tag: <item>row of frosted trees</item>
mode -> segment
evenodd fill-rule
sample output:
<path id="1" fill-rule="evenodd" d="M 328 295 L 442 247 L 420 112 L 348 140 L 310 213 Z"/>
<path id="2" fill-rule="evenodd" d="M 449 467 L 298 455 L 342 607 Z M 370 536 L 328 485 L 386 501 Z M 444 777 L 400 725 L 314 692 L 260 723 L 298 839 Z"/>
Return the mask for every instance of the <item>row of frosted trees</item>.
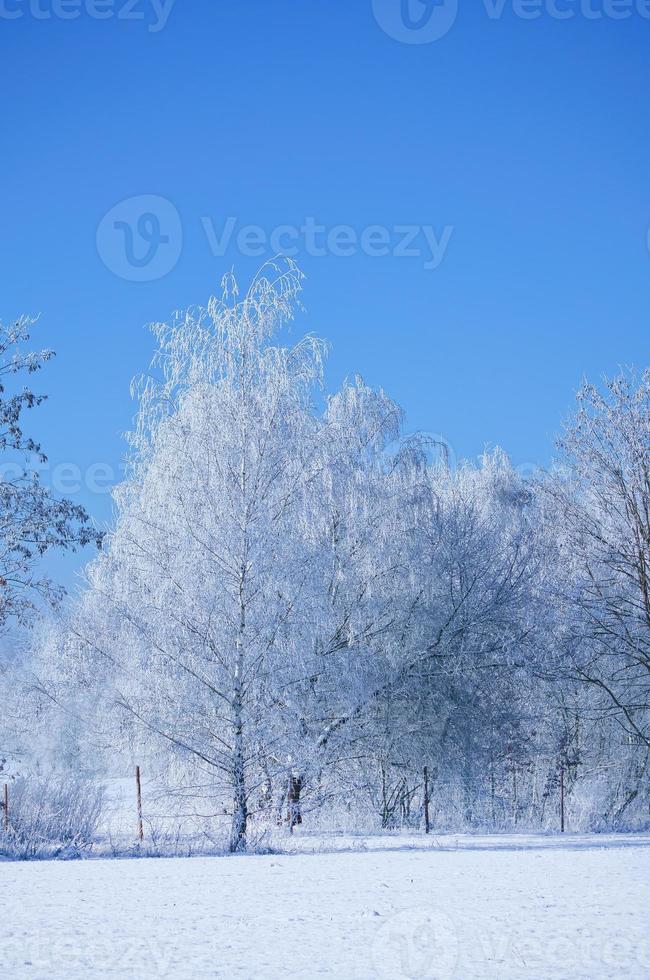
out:
<path id="1" fill-rule="evenodd" d="M 132 760 L 155 759 L 228 812 L 230 849 L 244 849 L 251 825 L 263 819 L 360 821 L 368 811 L 385 827 L 417 821 L 421 814 L 424 765 L 428 772 L 431 820 L 436 828 L 554 826 L 560 782 L 572 801 L 574 820 L 584 826 L 639 825 L 648 815 L 650 627 L 650 380 L 617 379 L 604 396 L 587 387 L 562 443 L 565 465 L 538 479 L 521 479 L 500 451 L 455 467 L 424 438 L 403 438 L 401 409 L 387 396 L 357 378 L 326 399 L 320 387 L 324 345 L 310 336 L 291 347 L 279 346 L 274 335 L 291 316 L 301 287 L 299 271 L 291 264 L 266 268 L 243 298 L 229 277 L 222 298 L 153 329 L 158 347 L 151 375 L 136 385 L 140 405 L 130 443 L 130 470 L 115 495 L 116 516 L 79 596 L 41 632 L 29 669 L 28 729 L 45 731 L 58 756 L 77 769 L 110 772 Z"/>

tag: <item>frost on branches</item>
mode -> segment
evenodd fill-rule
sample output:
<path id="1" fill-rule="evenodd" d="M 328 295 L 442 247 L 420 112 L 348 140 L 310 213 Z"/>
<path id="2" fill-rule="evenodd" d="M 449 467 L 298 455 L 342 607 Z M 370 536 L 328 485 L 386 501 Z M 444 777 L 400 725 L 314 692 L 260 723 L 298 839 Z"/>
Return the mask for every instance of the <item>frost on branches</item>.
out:
<path id="1" fill-rule="evenodd" d="M 643 710 L 648 629 L 644 575 L 648 557 L 647 402 L 637 402 L 629 432 L 604 460 L 597 454 L 608 424 L 618 433 L 633 404 L 620 407 L 621 419 L 591 397 L 594 415 L 579 417 L 568 443 L 579 478 L 522 479 L 499 450 L 454 468 L 445 460 L 432 460 L 425 438 L 403 438 L 401 409 L 381 390 L 370 389 L 359 376 L 325 399 L 322 392 L 323 342 L 310 337 L 283 347 L 277 337 L 298 303 L 302 274 L 288 261 L 265 267 L 242 297 L 232 276 L 225 277 L 223 296 L 153 329 L 157 347 L 151 373 L 133 386 L 140 403 L 130 443 L 129 477 L 117 490 L 115 524 L 88 570 L 86 587 L 57 627 L 47 631 L 35 654 L 35 669 L 51 718 L 56 704 L 65 752 L 79 760 L 102 753 L 107 766 L 116 759 L 155 759 L 157 768 L 184 771 L 185 787 L 230 820 L 229 849 L 244 850 L 252 828 L 283 822 L 292 827 L 307 815 L 372 813 L 384 828 L 421 821 L 424 766 L 428 772 L 432 821 L 442 829 L 554 825 L 560 777 L 584 824 L 612 823 L 647 792 L 641 754 L 616 760 L 608 746 L 625 731 L 648 735 Z M 615 460 L 629 452 L 622 479 Z M 594 691 L 603 710 L 594 714 Z"/>
<path id="2" fill-rule="evenodd" d="M 98 539 L 98 534 L 91 526 L 85 511 L 68 500 L 55 499 L 41 483 L 38 475 L 29 465 L 34 459 L 43 463 L 46 459 L 39 444 L 23 432 L 24 413 L 41 404 L 46 396 L 36 394 L 26 383 L 21 389 L 17 381 L 21 376 L 35 374 L 53 355 L 53 351 L 29 352 L 25 350 L 33 321 L 22 318 L 8 326 L 0 325 L 0 450 L 2 454 L 2 472 L 0 482 L 0 631 L 4 631 L 11 617 L 23 623 L 39 598 L 55 598 L 61 594 L 49 580 L 38 573 L 38 563 L 45 553 L 54 548 L 75 549 Z"/>

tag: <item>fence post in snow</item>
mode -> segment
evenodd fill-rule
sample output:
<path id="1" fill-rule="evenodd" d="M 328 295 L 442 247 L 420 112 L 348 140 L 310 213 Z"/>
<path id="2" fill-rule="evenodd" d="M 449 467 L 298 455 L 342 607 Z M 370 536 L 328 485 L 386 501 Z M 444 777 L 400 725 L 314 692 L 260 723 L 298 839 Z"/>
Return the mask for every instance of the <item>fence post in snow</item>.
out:
<path id="1" fill-rule="evenodd" d="M 3 810 L 3 822 L 4 832 L 7 833 L 9 829 L 9 788 L 7 783 L 4 783 L 3 800 L 2 806 Z"/>
<path id="2" fill-rule="evenodd" d="M 561 761 L 560 770 L 560 807 L 561 829 L 561 833 L 565 833 L 565 793 L 564 770 L 564 763 Z"/>
<path id="3" fill-rule="evenodd" d="M 425 829 L 425 833 L 429 835 L 430 829 L 429 800 L 429 778 L 428 767 L 425 765 L 423 774 L 424 778 L 424 809 Z"/>
<path id="4" fill-rule="evenodd" d="M 142 842 L 144 838 L 143 826 L 142 805 L 141 778 L 140 769 L 139 764 L 136 768 L 136 780 L 137 802 L 138 828 L 138 837 L 140 842 Z"/>

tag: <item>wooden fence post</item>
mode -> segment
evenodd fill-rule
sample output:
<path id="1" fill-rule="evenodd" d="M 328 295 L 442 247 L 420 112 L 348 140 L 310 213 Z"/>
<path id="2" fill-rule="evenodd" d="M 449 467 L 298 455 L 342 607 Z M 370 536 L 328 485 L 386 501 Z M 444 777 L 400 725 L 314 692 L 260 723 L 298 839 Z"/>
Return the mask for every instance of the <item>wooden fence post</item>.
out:
<path id="1" fill-rule="evenodd" d="M 136 779 L 137 801 L 138 829 L 138 837 L 140 842 L 144 841 L 142 806 L 141 777 L 139 764 L 136 768 Z"/>
<path id="2" fill-rule="evenodd" d="M 563 761 L 560 766 L 560 807 L 561 829 L 561 833 L 565 833 L 565 790 L 564 767 Z"/>
<path id="3" fill-rule="evenodd" d="M 429 775 L 427 766 L 425 766 L 423 775 L 424 777 L 424 807 L 425 829 L 426 834 L 430 834 L 429 793 Z"/>
<path id="4" fill-rule="evenodd" d="M 3 822 L 4 832 L 8 834 L 9 828 L 9 788 L 7 783 L 5 783 L 3 793 Z"/>

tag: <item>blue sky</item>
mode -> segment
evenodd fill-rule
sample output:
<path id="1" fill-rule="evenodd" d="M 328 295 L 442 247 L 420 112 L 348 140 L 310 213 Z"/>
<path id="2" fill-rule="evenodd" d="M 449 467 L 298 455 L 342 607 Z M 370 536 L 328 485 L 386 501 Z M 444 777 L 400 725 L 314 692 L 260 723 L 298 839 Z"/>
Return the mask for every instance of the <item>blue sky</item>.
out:
<path id="1" fill-rule="evenodd" d="M 650 7 L 637 0 L 542 0 L 532 4 L 482 0 L 427 6 L 410 0 L 410 28 L 400 0 L 319 3 L 311 0 L 180 0 L 163 6 L 144 0 L 1 0 L 3 128 L 0 259 L 3 318 L 40 312 L 39 340 L 59 354 L 38 381 L 51 397 L 32 422 L 60 479 L 100 522 L 110 518 L 110 498 L 89 489 L 98 464 L 118 473 L 134 405 L 129 394 L 130 377 L 146 369 L 153 346 L 143 324 L 207 297 L 232 265 L 244 283 L 260 263 L 239 233 L 249 225 L 262 253 L 279 225 L 295 229 L 280 240 L 295 245 L 305 274 L 305 315 L 292 327 L 295 335 L 308 330 L 330 339 L 329 386 L 356 371 L 389 391 L 407 410 L 407 429 L 443 433 L 458 456 L 477 456 L 486 444 L 501 444 L 518 464 L 548 463 L 555 435 L 584 374 L 595 380 L 625 364 L 649 364 L 650 258 L 647 240 L 650 217 Z M 324 228 L 317 249 L 300 230 L 309 221 Z M 51 566 L 70 582 L 80 558 Z M 227 248 L 213 253 L 230 217 L 233 233 Z M 404 256 L 405 226 L 414 240 Z"/>

